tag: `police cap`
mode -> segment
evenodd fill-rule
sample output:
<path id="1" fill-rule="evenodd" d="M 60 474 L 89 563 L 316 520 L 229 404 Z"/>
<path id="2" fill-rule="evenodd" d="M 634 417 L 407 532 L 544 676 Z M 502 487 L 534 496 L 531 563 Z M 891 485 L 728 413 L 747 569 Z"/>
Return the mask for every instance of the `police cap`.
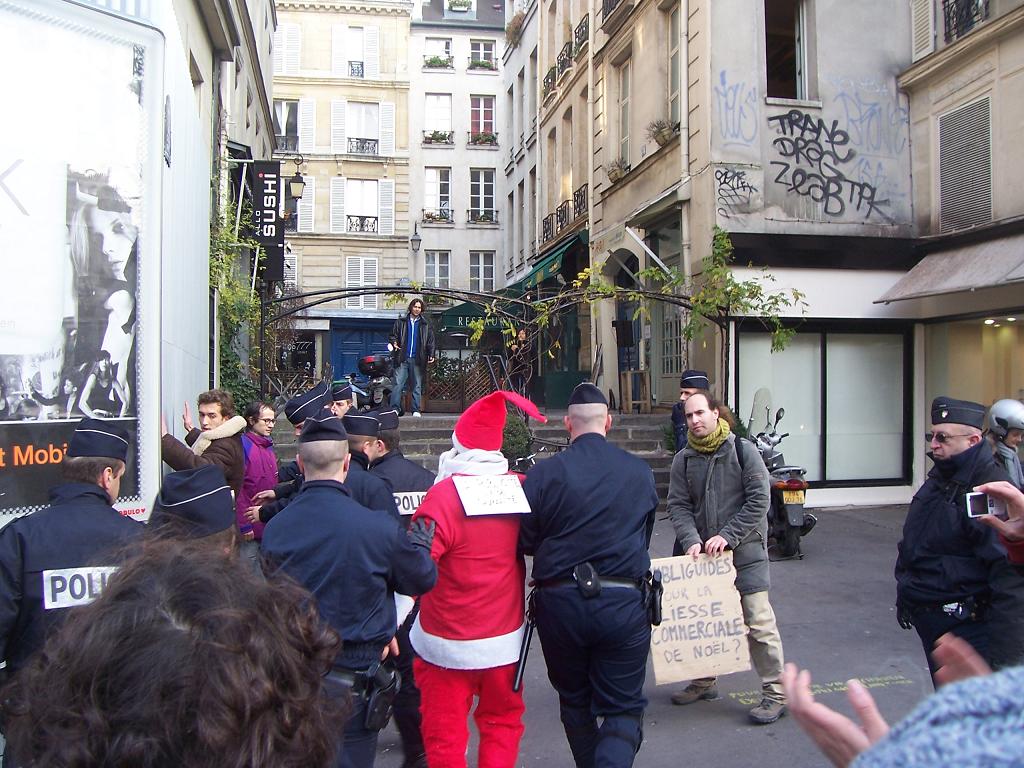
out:
<path id="1" fill-rule="evenodd" d="M 349 435 L 378 438 L 380 430 L 380 422 L 373 415 L 365 414 L 356 415 L 346 414 L 342 419 L 345 429 Z"/>
<path id="2" fill-rule="evenodd" d="M 380 428 L 382 431 L 387 430 L 395 430 L 399 429 L 399 416 L 397 410 L 393 409 L 376 413 L 376 417 L 380 424 Z"/>
<path id="3" fill-rule="evenodd" d="M 983 425 L 986 409 L 983 405 L 975 402 L 944 397 L 938 397 L 933 400 L 931 411 L 931 424 L 943 424 L 948 423 L 966 425 L 981 429 Z"/>
<path id="4" fill-rule="evenodd" d="M 568 402 L 569 406 L 585 404 L 600 404 L 608 407 L 608 402 L 600 389 L 590 382 L 582 382 L 576 386 L 572 392 Z"/>
<path id="5" fill-rule="evenodd" d="M 202 538 L 230 528 L 235 524 L 235 506 L 232 493 L 221 468 L 211 465 L 206 465 L 196 468 L 170 473 L 165 477 L 150 519 L 150 524 L 156 526 L 175 524 L 181 527 L 190 538 Z"/>
<path id="6" fill-rule="evenodd" d="M 330 382 L 326 379 L 308 391 L 294 397 L 285 404 L 284 413 L 289 422 L 295 426 L 302 424 L 304 420 L 318 413 L 329 401 L 331 386 Z"/>
<path id="7" fill-rule="evenodd" d="M 353 391 L 350 383 L 343 381 L 336 381 L 332 383 L 331 390 L 332 400 L 335 402 L 349 400 L 352 398 Z"/>
<path id="8" fill-rule="evenodd" d="M 347 441 L 348 435 L 341 419 L 328 412 L 321 410 L 306 419 L 303 425 L 302 431 L 298 439 L 299 444 L 320 441 Z"/>
<path id="9" fill-rule="evenodd" d="M 683 372 L 680 379 L 679 387 L 685 389 L 695 389 L 710 390 L 710 384 L 708 376 L 705 371 L 693 369 L 690 369 Z"/>
<path id="10" fill-rule="evenodd" d="M 126 430 L 115 424 L 91 418 L 83 418 L 77 425 L 65 455 L 70 458 L 82 457 L 111 458 L 126 462 L 129 446 L 130 435 Z"/>

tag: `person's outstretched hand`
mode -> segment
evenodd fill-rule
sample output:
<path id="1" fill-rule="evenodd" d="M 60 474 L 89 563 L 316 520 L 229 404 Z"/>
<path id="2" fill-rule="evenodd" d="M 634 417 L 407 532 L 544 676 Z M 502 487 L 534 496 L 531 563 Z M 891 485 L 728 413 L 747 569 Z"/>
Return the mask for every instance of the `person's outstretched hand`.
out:
<path id="1" fill-rule="evenodd" d="M 1008 519 L 1004 521 L 992 515 L 985 515 L 974 519 L 998 531 L 1007 541 L 1018 542 L 1024 541 L 1024 494 L 1008 481 L 997 481 L 984 484 L 976 487 L 975 491 L 984 493 L 1006 502 Z"/>
<path id="2" fill-rule="evenodd" d="M 811 676 L 807 670 L 799 670 L 793 663 L 787 663 L 782 676 L 782 681 L 789 710 L 801 727 L 815 743 L 821 751 L 836 767 L 845 768 L 861 753 L 885 737 L 889 731 L 889 726 L 881 716 L 872 697 L 865 687 L 857 680 L 848 681 L 848 697 L 861 722 L 860 726 L 845 716 L 814 700 L 811 690 Z"/>
<path id="3" fill-rule="evenodd" d="M 943 685 L 972 677 L 991 674 L 992 670 L 988 664 L 967 641 L 950 632 L 941 636 L 936 642 L 932 655 L 933 660 L 938 667 L 934 676 L 937 683 Z"/>

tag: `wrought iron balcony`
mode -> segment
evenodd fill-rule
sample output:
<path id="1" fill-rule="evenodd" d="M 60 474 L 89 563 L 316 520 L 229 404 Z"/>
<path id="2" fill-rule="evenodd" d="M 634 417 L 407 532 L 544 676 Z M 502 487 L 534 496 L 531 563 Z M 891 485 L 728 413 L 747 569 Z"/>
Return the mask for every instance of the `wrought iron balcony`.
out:
<path id="1" fill-rule="evenodd" d="M 480 59 L 470 56 L 468 62 L 468 70 L 476 70 L 497 71 L 498 67 L 496 60 L 492 58 L 486 58 Z"/>
<path id="2" fill-rule="evenodd" d="M 361 61 L 348 61 L 349 69 L 349 77 L 361 79 L 365 77 L 364 72 L 364 63 Z"/>
<path id="3" fill-rule="evenodd" d="M 454 131 L 432 130 L 425 130 L 423 133 L 423 144 L 441 144 L 450 145 L 454 144 Z"/>
<path id="4" fill-rule="evenodd" d="M 557 59 L 557 74 L 560 76 L 571 68 L 572 64 L 572 43 L 567 41 L 558 54 Z"/>
<path id="5" fill-rule="evenodd" d="M 423 68 L 428 69 L 454 69 L 454 57 L 450 55 L 425 55 L 423 59 Z"/>
<path id="6" fill-rule="evenodd" d="M 574 33 L 574 45 L 573 54 L 575 55 L 589 42 L 589 14 L 586 14 L 575 28 Z"/>
<path id="7" fill-rule="evenodd" d="M 348 215 L 346 218 L 346 226 L 347 232 L 354 233 L 378 233 L 378 217 L 374 216 L 358 216 Z"/>
<path id="8" fill-rule="evenodd" d="M 557 70 L 555 66 L 552 66 L 545 75 L 543 81 L 543 98 L 546 98 L 554 89 L 557 78 Z"/>
<path id="9" fill-rule="evenodd" d="M 560 231 L 566 227 L 570 220 L 570 200 L 565 200 L 557 206 L 555 213 L 557 230 Z"/>
<path id="10" fill-rule="evenodd" d="M 573 192 L 573 215 L 574 219 L 587 215 L 588 209 L 588 185 L 585 183 Z"/>
<path id="11" fill-rule="evenodd" d="M 289 212 L 284 217 L 284 231 L 287 233 L 293 233 L 297 232 L 298 215 L 294 212 Z"/>
<path id="12" fill-rule="evenodd" d="M 542 222 L 542 236 L 541 241 L 546 242 L 554 238 L 555 230 L 555 214 L 550 214 L 544 218 Z"/>
<path id="13" fill-rule="evenodd" d="M 349 137 L 347 140 L 347 149 L 349 154 L 379 155 L 379 141 L 376 139 L 366 139 Z"/>
<path id="14" fill-rule="evenodd" d="M 498 146 L 498 133 L 487 131 L 467 131 L 469 145 Z"/>
<path id="15" fill-rule="evenodd" d="M 612 34 L 618 29 L 634 7 L 636 0 L 602 0 L 602 20 L 601 27 L 606 33 Z"/>
<path id="16" fill-rule="evenodd" d="M 453 223 L 453 215 L 451 210 L 449 204 L 445 203 L 438 208 L 423 210 L 422 219 L 423 223 Z"/>
<path id="17" fill-rule="evenodd" d="M 608 19 L 620 3 L 622 0 L 602 0 L 602 15 L 604 19 Z"/>
<path id="18" fill-rule="evenodd" d="M 297 151 L 298 139 L 298 135 L 275 135 L 277 151 L 289 151 L 293 152 Z"/>
<path id="19" fill-rule="evenodd" d="M 987 19 L 989 15 L 989 0 L 943 0 L 943 9 L 945 36 L 945 42 L 950 43 L 965 35 L 981 22 Z"/>
<path id="20" fill-rule="evenodd" d="M 469 209 L 467 212 L 467 222 L 475 224 L 498 224 L 498 219 L 497 210 L 484 208 L 482 209 Z"/>

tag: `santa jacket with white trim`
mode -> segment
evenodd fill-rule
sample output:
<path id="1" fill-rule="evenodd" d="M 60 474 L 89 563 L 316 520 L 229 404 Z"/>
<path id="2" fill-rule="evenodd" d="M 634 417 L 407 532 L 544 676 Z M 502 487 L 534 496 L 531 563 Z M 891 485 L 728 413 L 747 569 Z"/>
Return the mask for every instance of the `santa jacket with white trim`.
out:
<path id="1" fill-rule="evenodd" d="M 518 660 L 524 625 L 524 602 L 525 560 L 516 552 L 521 515 L 467 516 L 452 478 L 447 478 L 430 489 L 413 518 L 425 518 L 437 522 L 431 554 L 439 570 L 435 588 L 420 598 L 420 613 L 409 637 L 418 655 L 431 664 L 452 669 L 486 669 L 513 663 Z"/>

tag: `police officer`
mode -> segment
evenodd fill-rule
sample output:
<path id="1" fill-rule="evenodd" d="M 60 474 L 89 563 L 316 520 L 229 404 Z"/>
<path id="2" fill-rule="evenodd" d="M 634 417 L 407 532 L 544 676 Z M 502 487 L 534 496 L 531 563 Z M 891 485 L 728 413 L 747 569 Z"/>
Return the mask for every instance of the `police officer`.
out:
<path id="1" fill-rule="evenodd" d="M 965 495 L 982 483 L 1008 479 L 981 436 L 985 407 L 974 402 L 938 397 L 933 401 L 931 411 L 930 456 L 934 465 L 923 485 L 914 496 L 906 519 L 895 568 L 898 618 L 904 629 L 915 628 L 921 640 L 933 676 L 936 669 L 931 653 L 937 638 L 950 631 L 967 641 L 994 666 L 1019 663 L 1024 652 L 1020 622 L 1024 614 L 1024 579 L 1008 561 L 995 531 L 967 517 Z"/>
<path id="2" fill-rule="evenodd" d="M 170 473 L 165 476 L 160 491 L 155 500 L 147 526 L 154 535 L 206 541 L 212 546 L 223 548 L 226 554 L 237 553 L 238 542 L 234 498 L 220 467 L 213 465 L 204 465 L 199 467 Z"/>
<path id="3" fill-rule="evenodd" d="M 65 482 L 51 489 L 49 507 L 15 520 L 0 530 L 0 636 L 9 674 L 17 671 L 65 618 L 70 608 L 92 602 L 119 560 L 111 553 L 142 534 L 145 527 L 111 507 L 118 496 L 129 450 L 130 433 L 113 423 L 87 418 L 78 423 L 60 468 Z"/>
<path id="4" fill-rule="evenodd" d="M 532 577 L 536 582 L 535 618 L 550 680 L 560 697 L 561 721 L 578 768 L 631 766 L 642 739 L 642 716 L 647 703 L 643 691 L 651 630 L 640 586 L 650 565 L 648 550 L 658 502 L 652 470 L 645 462 L 608 443 L 605 435 L 612 425 L 607 402 L 597 387 L 585 381 L 573 390 L 564 422 L 571 440 L 570 447 L 530 469 L 523 487 L 533 512 L 521 521 L 520 547 L 534 557 Z"/>
<path id="5" fill-rule="evenodd" d="M 389 515 L 376 514 L 355 502 L 344 482 L 350 466 L 347 436 L 341 420 L 326 412 L 307 419 L 300 439 L 298 458 L 305 480 L 296 498 L 267 525 L 261 545 L 267 569 L 279 568 L 312 592 L 322 618 L 341 635 L 343 645 L 331 677 L 353 693 L 353 710 L 344 730 L 344 745 L 338 765 L 344 768 L 364 768 L 374 763 L 378 731 L 383 724 L 367 721 L 367 704 L 380 680 L 377 668 L 382 657 L 393 647 L 396 628 L 395 591 L 413 596 L 431 590 L 438 574 L 429 553 L 434 530 L 424 522 L 406 531 Z"/>
<path id="6" fill-rule="evenodd" d="M 390 482 L 369 471 L 370 458 L 365 451 L 372 450 L 379 437 L 380 423 L 374 415 L 366 415 L 347 414 L 343 419 L 343 425 L 348 435 L 350 458 L 350 468 L 346 483 L 352 491 L 353 498 L 361 504 L 371 509 L 387 511 L 397 519 L 399 515 Z"/>
<path id="7" fill-rule="evenodd" d="M 434 483 L 435 474 L 426 469 L 419 464 L 405 457 L 400 448 L 399 416 L 396 410 L 378 412 L 376 417 L 380 425 L 379 439 L 367 453 L 370 457 L 370 472 L 389 481 L 395 494 L 428 491 Z M 416 510 L 403 508 L 399 512 L 410 515 Z"/>

